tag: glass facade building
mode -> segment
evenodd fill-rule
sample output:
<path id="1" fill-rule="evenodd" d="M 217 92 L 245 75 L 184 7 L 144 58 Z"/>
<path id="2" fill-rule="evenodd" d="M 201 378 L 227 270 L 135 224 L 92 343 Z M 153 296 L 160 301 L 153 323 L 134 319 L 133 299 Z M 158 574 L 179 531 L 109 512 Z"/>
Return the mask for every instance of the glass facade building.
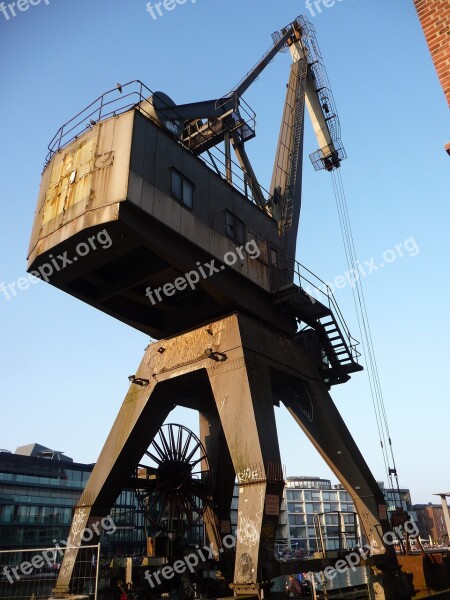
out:
<path id="1" fill-rule="evenodd" d="M 36 443 L 19 449 L 13 454 L 6 451 L 0 451 L 0 550 L 51 547 L 57 542 L 67 540 L 74 508 L 77 504 L 95 464 L 76 463 L 59 452 L 54 452 Z M 124 489 L 109 512 L 114 526 L 101 538 L 102 554 L 114 556 L 136 556 L 145 554 L 147 546 L 147 535 L 152 536 L 157 532 L 148 520 L 145 528 L 144 504 L 139 501 L 138 493 L 132 489 Z M 203 524 L 200 522 L 183 534 L 182 541 L 189 545 L 202 544 L 204 539 Z"/>
<path id="2" fill-rule="evenodd" d="M 348 549 L 356 546 L 360 536 L 359 526 L 355 517 L 355 510 L 351 497 L 343 487 L 337 485 L 333 488 L 330 480 L 311 477 L 288 477 L 285 488 L 287 512 L 286 540 L 288 549 L 305 553 L 311 553 L 319 550 L 321 534 L 327 550 L 338 550 L 343 542 Z"/>
<path id="3" fill-rule="evenodd" d="M 58 460 L 0 452 L 0 548 L 23 547 L 36 547 L 53 543 L 52 539 L 65 540 L 72 517 L 72 510 L 78 500 L 93 467 Z"/>
<path id="4" fill-rule="evenodd" d="M 94 465 L 76 463 L 59 453 L 49 456 L 42 452 L 38 452 L 34 455 L 25 455 L 0 452 L 0 549 L 23 548 L 33 548 L 54 545 L 54 539 L 58 542 L 67 539 L 74 509 L 89 477 Z M 115 525 L 115 532 L 102 537 L 102 544 L 105 549 L 115 553 L 135 553 L 144 549 L 146 544 L 142 512 L 139 508 L 135 492 L 131 490 L 125 490 L 119 496 L 110 513 Z"/>

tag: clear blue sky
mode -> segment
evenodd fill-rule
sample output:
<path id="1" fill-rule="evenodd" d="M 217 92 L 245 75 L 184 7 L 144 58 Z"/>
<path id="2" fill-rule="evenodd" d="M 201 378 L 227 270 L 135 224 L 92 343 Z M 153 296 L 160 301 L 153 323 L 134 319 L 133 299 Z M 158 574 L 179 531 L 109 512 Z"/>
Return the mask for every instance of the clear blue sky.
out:
<path id="1" fill-rule="evenodd" d="M 412 237 L 421 251 L 415 256 L 405 255 L 363 280 L 401 485 L 411 489 L 414 503 L 432 501 L 432 493 L 450 489 L 450 477 L 447 462 L 450 418 L 447 377 L 450 331 L 447 311 L 449 292 L 449 159 L 442 146 L 450 140 L 449 113 L 411 0 L 342 0 L 311 19 L 316 28 L 341 118 L 342 138 L 349 156 L 342 169 L 359 259 L 381 261 L 383 252 Z M 190 0 L 154 20 L 145 9 L 145 1 L 89 0 L 51 0 L 47 5 L 43 2 L 7 19 L 0 13 L 0 62 L 2 141 L 0 148 L 1 189 L 0 282 L 14 282 L 25 273 L 27 249 L 47 144 L 61 124 L 114 84 L 140 78 L 152 89 L 163 90 L 179 103 L 213 98 L 225 93 L 252 67 L 271 43 L 271 34 L 301 14 L 309 15 L 302 0 L 226 0 Z M 1 334 L 1 402 L 0 447 L 11 449 L 35 441 L 65 452 L 80 462 L 95 462 L 128 387 L 127 376 L 136 370 L 148 341 L 147 337 L 42 282 L 8 300 L 0 294 Z M 297 259 L 329 281 L 347 270 L 330 177 L 324 172 L 316 173 L 305 157 L 303 207 Z M 287 54 L 279 55 L 245 97 L 257 114 L 259 132 L 248 148 L 263 185 L 269 185 L 290 60 Z M 385 479 L 366 374 L 356 374 L 348 384 L 332 391 L 336 402 L 377 479 Z M 281 451 L 288 474 L 330 476 L 325 464 L 285 412 L 278 412 Z M 349 287 L 335 294 L 357 338 L 359 336 Z M 177 410 L 170 418 L 196 428 L 196 415 Z M 307 121 L 305 152 L 317 149 Z"/>

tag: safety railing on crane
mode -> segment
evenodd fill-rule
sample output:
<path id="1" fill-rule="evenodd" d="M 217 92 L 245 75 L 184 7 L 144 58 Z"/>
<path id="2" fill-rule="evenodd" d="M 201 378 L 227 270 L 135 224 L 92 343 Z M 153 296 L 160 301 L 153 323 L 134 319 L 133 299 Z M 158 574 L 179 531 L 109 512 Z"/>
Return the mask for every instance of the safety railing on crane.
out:
<path id="1" fill-rule="evenodd" d="M 108 118 L 119 115 L 137 107 L 137 106 L 154 93 L 139 80 L 134 80 L 122 85 L 118 84 L 115 88 L 109 90 L 97 98 L 81 111 L 60 127 L 48 145 L 48 153 L 46 158 L 45 167 L 50 161 L 54 154 L 89 130 L 97 123 Z M 152 115 L 148 115 L 150 119 Z"/>
<path id="2" fill-rule="evenodd" d="M 147 111 L 145 101 L 155 93 L 140 80 L 133 80 L 122 85 L 120 84 L 102 94 L 59 128 L 49 144 L 44 166 L 44 170 L 55 154 L 64 148 L 84 134 L 99 122 L 138 108 L 146 117 L 156 123 L 155 116 Z M 221 177 L 225 178 L 227 163 L 224 153 L 217 147 L 199 156 L 204 163 Z M 239 164 L 231 159 L 231 169 L 232 177 L 229 183 L 249 200 L 253 202 L 250 186 L 246 175 Z M 256 123 L 256 116 L 250 107 L 243 99 L 239 98 L 240 111 L 244 115 L 245 121 L 237 126 L 241 129 L 240 134 L 244 140 L 254 134 Z M 266 200 L 270 197 L 269 191 L 261 187 Z M 186 147 L 180 139 L 174 135 L 178 142 Z M 176 107 L 169 107 L 176 113 Z M 167 130 L 168 135 L 172 133 L 168 128 Z M 223 98 L 224 102 L 230 98 Z"/>
<path id="3" fill-rule="evenodd" d="M 318 96 L 331 137 L 336 155 L 334 167 L 347 157 L 346 153 L 341 140 L 341 135 L 340 124 L 334 99 L 328 77 L 318 43 L 314 26 L 306 19 L 301 15 L 297 20 L 301 27 L 302 31 L 302 44 L 308 59 L 308 65 L 311 73 L 314 80 L 316 92 Z M 331 170 L 333 162 L 328 161 L 322 149 L 320 149 L 310 154 L 310 158 L 315 170 L 325 169 Z"/>
<path id="4" fill-rule="evenodd" d="M 343 335 L 349 351 L 350 357 L 353 362 L 357 363 L 361 355 L 357 348 L 360 342 L 353 337 L 329 285 L 305 266 L 298 262 L 292 259 L 284 259 L 272 266 L 272 288 L 274 292 L 279 291 L 292 283 L 300 288 L 300 290 L 308 295 L 313 304 L 317 302 L 327 307 L 333 314 Z"/>

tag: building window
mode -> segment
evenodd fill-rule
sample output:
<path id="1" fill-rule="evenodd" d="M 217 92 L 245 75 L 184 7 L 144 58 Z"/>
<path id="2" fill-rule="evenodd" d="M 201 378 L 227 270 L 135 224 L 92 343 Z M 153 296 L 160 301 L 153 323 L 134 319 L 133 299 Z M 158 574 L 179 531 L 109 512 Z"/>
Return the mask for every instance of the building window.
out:
<path id="1" fill-rule="evenodd" d="M 296 514 L 290 514 L 289 517 L 289 525 L 303 525 L 305 524 L 305 520 L 304 515 Z"/>
<path id="2" fill-rule="evenodd" d="M 288 502 L 288 512 L 293 513 L 303 513 L 303 504 L 298 502 Z"/>
<path id="3" fill-rule="evenodd" d="M 291 527 L 290 530 L 290 535 L 291 539 L 294 538 L 305 538 L 306 536 L 306 528 L 304 527 Z"/>
<path id="4" fill-rule="evenodd" d="M 306 491 L 304 492 L 305 496 L 305 500 L 310 501 L 320 501 L 321 499 L 321 493 L 318 491 Z"/>
<path id="5" fill-rule="evenodd" d="M 297 500 L 297 501 L 301 500 L 301 492 L 288 489 L 287 492 L 287 499 L 290 500 Z"/>
<path id="6" fill-rule="evenodd" d="M 338 497 L 337 492 L 329 492 L 323 491 L 322 494 L 323 501 L 337 501 L 338 499 Z"/>
<path id="7" fill-rule="evenodd" d="M 192 182 L 182 175 L 178 170 L 172 169 L 172 196 L 182 203 L 186 208 L 193 209 L 193 202 L 194 186 Z"/>
<path id="8" fill-rule="evenodd" d="M 245 227 L 243 222 L 232 213 L 226 209 L 225 213 L 226 225 L 226 235 L 237 243 L 242 245 L 245 241 Z"/>
<path id="9" fill-rule="evenodd" d="M 306 513 L 315 513 L 317 514 L 321 512 L 321 507 L 320 503 L 306 503 L 305 505 L 305 509 Z"/>
<path id="10" fill-rule="evenodd" d="M 349 525 L 354 525 L 355 521 L 355 515 L 353 514 L 347 514 L 343 516 L 344 524 Z"/>
<path id="11" fill-rule="evenodd" d="M 324 503 L 323 506 L 323 511 L 326 512 L 338 511 L 339 509 L 339 504 L 330 502 L 331 503 Z"/>
<path id="12" fill-rule="evenodd" d="M 338 519 L 338 515 L 336 514 L 327 514 L 329 515 L 325 515 L 325 521 L 326 525 L 337 525 L 339 524 Z"/>

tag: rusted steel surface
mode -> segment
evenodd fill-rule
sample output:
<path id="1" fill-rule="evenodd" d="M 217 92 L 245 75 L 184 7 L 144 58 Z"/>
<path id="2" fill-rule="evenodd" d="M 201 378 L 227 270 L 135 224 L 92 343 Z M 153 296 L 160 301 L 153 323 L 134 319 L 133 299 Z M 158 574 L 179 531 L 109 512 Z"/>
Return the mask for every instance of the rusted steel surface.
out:
<path id="1" fill-rule="evenodd" d="M 425 553 L 427 554 L 405 555 L 399 555 L 398 558 L 399 563 L 405 571 L 413 573 L 414 579 L 414 586 L 417 593 L 432 592 L 436 592 L 447 587 L 450 576 L 450 556 L 446 553 Z"/>
<path id="2" fill-rule="evenodd" d="M 303 348 L 287 336 L 281 335 L 242 315 L 235 314 L 181 335 L 156 342 L 148 347 L 135 376 L 135 381 L 130 388 L 76 510 L 77 532 L 73 530 L 68 543 L 77 544 L 80 529 L 86 526 L 89 519 L 105 516 L 121 489 L 125 486 L 130 469 L 137 464 L 174 405 L 181 405 L 198 410 L 201 415 L 201 439 L 209 453 L 213 482 L 213 505 L 218 508 L 207 516 L 207 530 L 212 542 L 220 549 L 221 541 L 228 531 L 227 524 L 235 473 L 239 482 L 239 501 L 234 589 L 236 594 L 257 593 L 277 570 L 273 552 L 278 515 L 284 486 L 273 406 L 282 401 L 325 459 L 340 481 L 345 483 L 357 506 L 366 537 L 383 552 L 379 539 L 387 525 L 383 512 L 384 503 L 378 487 L 328 393 L 314 365 Z M 67 591 L 77 550 L 68 550 L 58 581 L 58 591 Z"/>

